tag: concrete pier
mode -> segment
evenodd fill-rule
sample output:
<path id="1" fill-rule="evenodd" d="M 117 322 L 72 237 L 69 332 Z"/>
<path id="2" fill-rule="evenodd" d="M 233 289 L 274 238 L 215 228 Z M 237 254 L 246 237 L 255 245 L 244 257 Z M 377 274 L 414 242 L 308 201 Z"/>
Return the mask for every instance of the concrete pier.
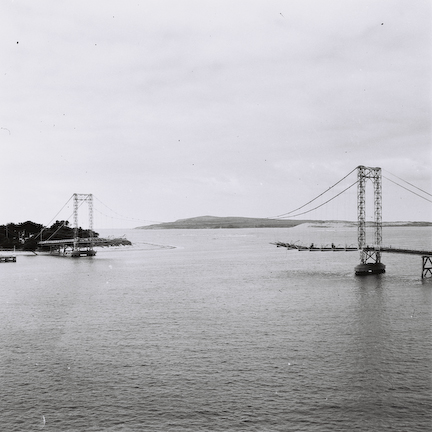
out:
<path id="1" fill-rule="evenodd" d="M 386 266 L 382 263 L 361 263 L 355 267 L 355 275 L 359 275 L 360 276 L 364 275 L 379 274 L 385 273 L 385 270 Z"/>

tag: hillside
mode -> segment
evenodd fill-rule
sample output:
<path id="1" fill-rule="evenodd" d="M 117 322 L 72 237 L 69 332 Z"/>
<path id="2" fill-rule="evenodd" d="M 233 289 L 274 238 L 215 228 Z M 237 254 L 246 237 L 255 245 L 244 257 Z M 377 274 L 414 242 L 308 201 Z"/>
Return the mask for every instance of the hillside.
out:
<path id="1" fill-rule="evenodd" d="M 180 219 L 176 221 L 146 226 L 137 227 L 137 229 L 208 229 L 231 228 L 257 228 L 292 227 L 306 222 L 308 221 L 290 220 L 281 220 L 262 218 L 232 217 L 201 216 L 185 219 Z"/>
<path id="2" fill-rule="evenodd" d="M 160 229 L 208 229 L 231 228 L 288 228 L 307 223 L 312 227 L 317 228 L 327 228 L 333 224 L 337 225 L 342 224 L 349 227 L 354 227 L 358 224 L 353 221 L 334 221 L 312 220 L 283 220 L 263 218 L 230 217 L 200 216 L 186 219 L 180 219 L 176 221 L 138 227 L 135 229 L 145 229 L 149 230 Z M 432 222 L 416 222 L 402 221 L 400 222 L 383 222 L 383 227 L 408 227 L 431 226 Z M 373 222 L 367 222 L 366 226 L 373 226 Z"/>

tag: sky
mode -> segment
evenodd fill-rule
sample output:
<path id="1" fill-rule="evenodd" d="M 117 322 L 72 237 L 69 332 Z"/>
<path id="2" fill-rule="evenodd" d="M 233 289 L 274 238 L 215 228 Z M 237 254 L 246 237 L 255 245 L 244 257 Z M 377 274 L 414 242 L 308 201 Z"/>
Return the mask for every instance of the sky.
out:
<path id="1" fill-rule="evenodd" d="M 159 0 L 155 1 L 93 0 L 3 0 L 0 5 L 0 143 L 2 154 L 0 224 L 30 220 L 47 225 L 65 205 L 61 219 L 72 215 L 71 194 L 93 194 L 95 227 L 131 227 L 204 215 L 223 216 L 271 217 L 295 210 L 324 191 L 354 170 L 353 174 L 328 193 L 337 193 L 356 181 L 355 168 L 359 165 L 383 168 L 383 220 L 432 220 L 432 185 L 432 155 L 431 128 L 432 16 L 430 0 L 328 0 L 324 1 L 294 0 Z M 356 185 L 324 207 L 299 218 L 356 219 Z M 88 220 L 85 208 L 81 207 L 79 221 Z M 420 197 L 393 183 L 414 190 Z M 374 194 L 368 185 L 367 197 Z"/>

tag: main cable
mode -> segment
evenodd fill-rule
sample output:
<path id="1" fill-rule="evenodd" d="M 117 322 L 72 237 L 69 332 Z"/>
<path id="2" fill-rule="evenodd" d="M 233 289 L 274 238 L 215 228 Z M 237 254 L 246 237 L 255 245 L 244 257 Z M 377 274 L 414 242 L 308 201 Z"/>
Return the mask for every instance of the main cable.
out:
<path id="1" fill-rule="evenodd" d="M 113 219 L 129 221 L 147 222 L 158 223 L 164 223 L 160 221 L 144 220 L 135 218 L 131 218 L 120 214 L 115 211 L 105 204 L 99 199 L 95 196 L 93 196 L 97 201 L 109 210 L 115 214 L 120 217 L 117 218 L 107 215 L 100 211 L 96 209 L 95 210 L 99 213 L 105 216 Z"/>
<path id="2" fill-rule="evenodd" d="M 329 202 L 333 200 L 345 192 L 353 186 L 358 183 L 358 180 L 357 180 L 345 189 L 333 197 L 316 207 L 301 213 L 290 216 L 286 216 L 282 218 L 290 218 L 299 216 L 313 211 L 323 206 Z"/>
<path id="3" fill-rule="evenodd" d="M 430 196 L 432 196 L 432 194 L 418 187 L 403 179 L 392 173 L 387 170 L 384 170 L 388 173 L 408 184 L 413 187 Z M 385 177 L 387 179 L 391 181 L 391 180 Z M 398 183 L 393 182 L 396 184 Z"/>
<path id="4" fill-rule="evenodd" d="M 337 182 L 326 190 L 305 204 L 289 212 L 281 214 L 281 215 L 274 216 L 273 218 L 282 218 L 300 210 L 310 204 L 323 195 L 329 191 L 344 180 L 354 172 L 358 167 L 356 167 L 344 177 Z M 304 214 L 308 212 L 308 211 L 304 212 L 299 214 Z M 352 185 L 346 189 L 346 190 L 350 188 Z M 321 206 L 319 206 L 315 208 L 319 208 Z M 293 217 L 295 216 L 291 216 L 289 217 Z M 343 193 L 344 191 L 340 192 Z M 328 202 L 332 200 L 327 201 Z M 315 209 L 310 210 L 311 211 Z"/>
<path id="5" fill-rule="evenodd" d="M 63 223 L 58 227 L 54 233 L 52 233 L 46 241 L 47 241 L 54 237 L 60 229 L 66 226 L 66 222 L 69 222 L 69 218 L 70 220 L 74 214 L 74 211 L 67 219 L 63 220 Z M 73 194 L 62 208 L 50 222 L 51 223 L 54 219 L 64 208 L 69 202 L 74 195 L 75 194 Z M 45 227 L 41 229 L 41 230 L 37 235 L 35 238 L 36 239 L 39 237 L 46 228 Z M 78 210 L 84 202 L 84 200 L 80 202 L 77 209 Z"/>
<path id="6" fill-rule="evenodd" d="M 384 178 L 398 186 L 421 198 L 427 201 L 432 203 L 432 200 L 429 200 L 429 199 L 418 194 L 407 188 L 392 180 L 387 177 L 383 176 Z"/>
<path id="7" fill-rule="evenodd" d="M 72 199 L 74 195 L 72 193 L 72 195 L 63 206 L 51 220 L 48 224 L 47 226 L 49 226 L 53 221 L 60 213 L 66 206 L 71 200 Z"/>

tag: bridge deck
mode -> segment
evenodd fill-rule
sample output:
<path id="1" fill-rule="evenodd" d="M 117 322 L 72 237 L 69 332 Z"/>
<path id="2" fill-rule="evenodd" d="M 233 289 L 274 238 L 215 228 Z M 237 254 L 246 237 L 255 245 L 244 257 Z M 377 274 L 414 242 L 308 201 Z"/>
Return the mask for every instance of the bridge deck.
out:
<path id="1" fill-rule="evenodd" d="M 432 255 L 432 251 L 422 250 L 411 249 L 401 248 L 387 247 L 383 246 L 381 247 L 376 249 L 382 252 L 390 253 L 403 254 L 419 255 L 426 256 Z M 367 251 L 371 251 L 375 250 L 375 248 L 371 247 L 362 248 Z"/>
<path id="2" fill-rule="evenodd" d="M 275 242 L 277 243 L 271 243 L 279 247 L 285 247 L 288 249 L 302 251 L 331 251 L 335 252 L 342 251 L 340 252 L 347 251 L 356 251 L 359 249 L 355 246 L 326 246 L 317 246 L 313 245 L 309 246 L 293 243 Z"/>
<path id="3" fill-rule="evenodd" d="M 330 251 L 335 252 L 342 251 L 357 251 L 360 249 L 355 246 L 319 246 L 311 245 L 309 246 L 293 243 L 275 242 L 277 243 L 271 243 L 279 247 L 285 247 L 290 250 L 307 251 L 320 251 L 325 252 Z M 426 256 L 432 256 L 432 251 L 425 250 L 421 250 L 402 248 L 398 248 L 382 246 L 378 248 L 371 246 L 367 246 L 362 249 L 365 251 L 377 251 L 389 253 L 406 254 Z"/>
<path id="4" fill-rule="evenodd" d="M 87 238 L 80 238 L 76 244 L 81 247 L 98 246 L 107 246 L 111 245 L 112 241 L 106 239 L 102 239 L 94 238 L 95 239 Z M 62 239 L 58 240 L 54 240 L 40 241 L 37 245 L 44 246 L 73 246 L 75 243 L 74 239 Z"/>

